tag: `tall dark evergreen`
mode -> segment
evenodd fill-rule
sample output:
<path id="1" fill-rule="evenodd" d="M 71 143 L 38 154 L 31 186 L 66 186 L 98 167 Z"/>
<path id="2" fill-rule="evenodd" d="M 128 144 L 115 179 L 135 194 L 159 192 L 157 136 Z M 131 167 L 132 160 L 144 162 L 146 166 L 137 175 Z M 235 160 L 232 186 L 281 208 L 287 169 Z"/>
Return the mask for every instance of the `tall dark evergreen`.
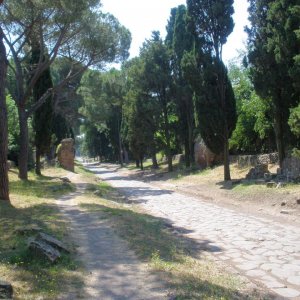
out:
<path id="1" fill-rule="evenodd" d="M 51 93 L 42 105 L 34 112 L 33 117 L 34 141 L 36 153 L 36 157 L 35 170 L 36 174 L 41 175 L 41 156 L 45 155 L 50 151 L 52 134 L 53 108 L 53 97 Z M 50 72 L 50 68 L 47 68 L 40 76 L 37 81 L 33 88 L 33 101 L 36 102 L 46 93 L 48 89 L 52 89 L 53 85 L 51 76 Z M 40 46 L 33 46 L 32 51 L 31 65 L 37 64 L 40 58 Z M 47 59 L 45 55 L 43 59 Z"/>
<path id="2" fill-rule="evenodd" d="M 227 71 L 222 61 L 222 50 L 228 36 L 233 30 L 234 25 L 232 17 L 234 12 L 233 5 L 233 0 L 187 0 L 187 6 L 190 19 L 190 27 L 196 39 L 195 43 L 194 58 L 193 53 L 185 58 L 185 71 L 190 80 L 196 93 L 196 106 L 199 126 L 201 135 L 208 147 L 217 154 L 221 153 L 223 148 L 224 164 L 224 180 L 230 180 L 229 155 L 229 139 L 236 123 L 236 113 L 235 100 L 230 81 L 228 78 Z M 194 69 L 200 78 L 195 78 L 195 76 L 189 68 Z"/>
<path id="3" fill-rule="evenodd" d="M 188 29 L 187 11 L 185 5 L 181 5 L 171 10 L 171 15 L 167 27 L 166 44 L 170 50 L 172 55 L 171 63 L 173 72 L 174 86 L 173 84 L 175 102 L 179 119 L 179 128 L 180 140 L 184 142 L 186 166 L 190 166 L 194 159 L 193 151 L 194 147 L 194 135 L 195 127 L 193 97 L 193 91 L 183 75 L 182 62 L 184 56 L 186 52 L 190 52 L 193 48 L 194 44 L 194 37 Z"/>
<path id="4" fill-rule="evenodd" d="M 128 63 L 125 69 L 127 74 L 127 88 L 128 90 L 123 110 L 124 118 L 124 126 L 126 123 L 126 131 L 124 130 L 123 134 L 129 145 L 131 151 L 136 161 L 139 161 L 141 169 L 143 169 L 143 159 L 147 154 L 152 157 L 153 168 L 157 168 L 158 166 L 156 158 L 156 151 L 155 132 L 157 131 L 158 127 L 155 121 L 158 109 L 155 107 L 155 103 L 152 99 L 152 97 L 145 92 L 145 87 L 147 90 L 147 85 L 143 78 L 144 67 L 144 63 L 140 58 L 135 58 Z"/>
<path id="5" fill-rule="evenodd" d="M 144 62 L 144 72 L 143 76 L 147 85 L 146 91 L 158 105 L 160 111 L 161 123 L 161 134 L 163 137 L 164 151 L 167 157 L 169 171 L 173 170 L 172 160 L 171 137 L 170 111 L 172 78 L 171 74 L 170 57 L 168 50 L 161 38 L 159 32 L 153 32 L 151 39 L 145 42 L 141 50 L 140 56 Z"/>
<path id="6" fill-rule="evenodd" d="M 248 62 L 250 66 L 251 76 L 256 92 L 264 99 L 271 103 L 277 147 L 279 155 L 280 165 L 282 165 L 284 159 L 288 148 L 295 144 L 295 138 L 292 134 L 288 125 L 289 112 L 290 108 L 295 107 L 299 101 L 300 90 L 299 87 L 300 64 L 299 60 L 300 44 L 299 28 L 300 24 L 300 16 L 299 1 L 295 0 L 290 1 L 284 0 L 249 0 L 250 4 L 249 11 L 249 19 L 251 23 L 251 27 L 247 28 L 248 36 L 248 45 L 249 49 Z"/>

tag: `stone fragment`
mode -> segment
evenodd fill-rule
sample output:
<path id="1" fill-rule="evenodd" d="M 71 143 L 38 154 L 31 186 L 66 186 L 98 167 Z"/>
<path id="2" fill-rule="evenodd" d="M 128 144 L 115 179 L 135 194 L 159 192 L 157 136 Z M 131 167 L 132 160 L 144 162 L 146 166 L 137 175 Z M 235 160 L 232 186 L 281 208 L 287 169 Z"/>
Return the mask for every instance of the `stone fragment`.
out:
<path id="1" fill-rule="evenodd" d="M 8 160 L 7 163 L 7 167 L 9 170 L 16 167 L 15 162 L 10 160 Z"/>
<path id="2" fill-rule="evenodd" d="M 60 180 L 64 183 L 71 183 L 71 180 L 67 177 L 60 177 Z"/>
<path id="3" fill-rule="evenodd" d="M 296 202 L 299 206 L 300 204 L 300 199 L 297 199 Z"/>
<path id="4" fill-rule="evenodd" d="M 100 197 L 103 196 L 102 192 L 99 190 L 97 190 L 93 192 L 93 194 Z"/>
<path id="5" fill-rule="evenodd" d="M 271 188 L 272 188 L 276 187 L 276 182 L 272 181 L 266 183 L 266 187 Z"/>
<path id="6" fill-rule="evenodd" d="M 43 241 L 34 239 L 30 239 L 29 242 L 28 248 L 33 252 L 38 255 L 47 259 L 51 262 L 53 263 L 59 258 L 61 257 L 60 252 L 50 245 Z"/>
<path id="7" fill-rule="evenodd" d="M 62 250 L 68 253 L 70 253 L 70 251 L 62 242 L 55 238 L 47 234 L 41 232 L 37 237 L 37 239 L 41 240 L 41 241 L 45 242 L 55 248 L 59 250 Z"/>
<path id="8" fill-rule="evenodd" d="M 0 299 L 12 299 L 13 297 L 13 288 L 11 284 L 1 280 L 0 278 Z"/>
<path id="9" fill-rule="evenodd" d="M 286 183 L 282 182 L 279 182 L 276 186 L 277 190 L 278 188 L 282 188 L 286 186 Z"/>

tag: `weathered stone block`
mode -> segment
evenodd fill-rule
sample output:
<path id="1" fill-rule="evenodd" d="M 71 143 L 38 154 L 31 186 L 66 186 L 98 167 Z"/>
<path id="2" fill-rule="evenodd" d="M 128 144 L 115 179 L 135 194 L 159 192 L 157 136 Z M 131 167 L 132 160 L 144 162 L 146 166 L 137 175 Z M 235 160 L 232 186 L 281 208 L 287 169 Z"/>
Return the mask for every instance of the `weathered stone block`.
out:
<path id="1" fill-rule="evenodd" d="M 74 140 L 70 138 L 71 139 L 66 139 L 62 140 L 57 152 L 58 160 L 61 166 L 66 169 L 70 171 L 74 172 L 74 163 L 75 153 L 74 144 Z"/>
<path id="2" fill-rule="evenodd" d="M 41 240 L 33 239 L 29 239 L 29 243 L 28 248 L 37 255 L 43 257 L 47 259 L 51 262 L 55 262 L 61 256 L 59 251 L 47 243 Z"/>
<path id="3" fill-rule="evenodd" d="M 68 253 L 70 253 L 70 250 L 60 241 L 52 236 L 49 235 L 44 233 L 40 232 L 37 237 L 37 239 L 41 240 L 41 241 L 45 242 L 55 248 L 59 250 L 62 250 Z"/>

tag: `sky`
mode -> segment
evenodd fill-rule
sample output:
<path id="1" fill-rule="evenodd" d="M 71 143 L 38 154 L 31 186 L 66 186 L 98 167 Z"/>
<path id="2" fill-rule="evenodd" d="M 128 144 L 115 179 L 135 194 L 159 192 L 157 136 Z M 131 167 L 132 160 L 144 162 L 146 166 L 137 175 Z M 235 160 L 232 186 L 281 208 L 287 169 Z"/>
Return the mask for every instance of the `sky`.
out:
<path id="1" fill-rule="evenodd" d="M 171 8 L 176 7 L 181 4 L 186 4 L 186 1 L 182 0 L 153 0 L 149 1 L 143 0 L 102 0 L 102 8 L 104 12 L 108 12 L 114 15 L 122 25 L 129 29 L 132 35 L 132 42 L 130 50 L 130 58 L 134 57 L 139 55 L 139 50 L 145 40 L 150 38 L 153 30 L 159 30 L 163 39 L 166 34 L 166 27 L 170 14 Z M 235 13 L 233 17 L 234 19 L 235 25 L 233 33 L 229 36 L 228 40 L 223 49 L 223 59 L 226 64 L 231 59 L 237 56 L 237 50 L 244 49 L 244 43 L 246 40 L 246 35 L 243 28 L 248 24 L 247 16 L 248 18 L 247 7 L 248 7 L 247 0 L 235 0 L 234 5 Z"/>

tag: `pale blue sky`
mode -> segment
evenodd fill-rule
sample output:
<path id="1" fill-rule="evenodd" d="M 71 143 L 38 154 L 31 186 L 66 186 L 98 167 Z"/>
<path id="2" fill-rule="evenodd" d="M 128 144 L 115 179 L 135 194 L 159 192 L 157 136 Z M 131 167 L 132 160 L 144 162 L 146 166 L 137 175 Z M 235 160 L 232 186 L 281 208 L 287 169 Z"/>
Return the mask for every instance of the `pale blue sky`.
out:
<path id="1" fill-rule="evenodd" d="M 165 27 L 170 16 L 170 8 L 187 3 L 183 0 L 153 0 L 149 1 L 141 0 L 102 0 L 103 7 L 103 11 L 109 12 L 119 19 L 121 24 L 128 28 L 131 32 L 132 36 L 132 43 L 130 51 L 131 57 L 138 56 L 140 48 L 145 39 L 150 38 L 152 30 L 159 30 L 164 38 L 166 33 Z M 244 43 L 246 39 L 246 35 L 244 32 L 244 26 L 248 24 L 247 16 L 248 17 L 247 9 L 248 5 L 247 0 L 235 0 L 234 3 L 235 12 L 234 17 L 235 27 L 233 33 L 229 36 L 228 41 L 223 50 L 223 58 L 226 63 L 228 60 L 237 56 L 237 50 L 244 48 Z"/>

